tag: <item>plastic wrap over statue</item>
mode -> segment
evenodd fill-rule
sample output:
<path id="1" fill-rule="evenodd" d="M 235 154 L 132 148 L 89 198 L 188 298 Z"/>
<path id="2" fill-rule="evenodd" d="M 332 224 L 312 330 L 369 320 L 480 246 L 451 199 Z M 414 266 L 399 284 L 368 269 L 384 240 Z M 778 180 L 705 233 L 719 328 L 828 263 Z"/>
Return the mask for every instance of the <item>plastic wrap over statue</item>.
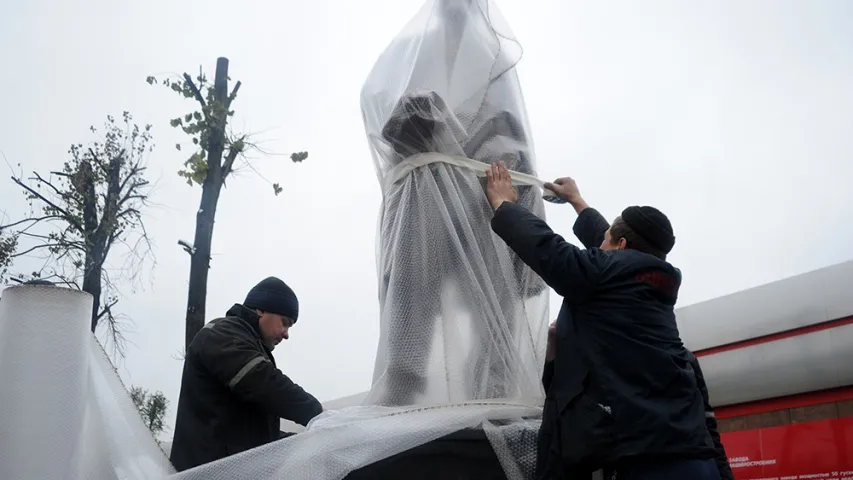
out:
<path id="1" fill-rule="evenodd" d="M 383 194 L 377 243 L 381 331 L 372 387 L 365 404 L 399 405 L 542 396 L 540 377 L 548 318 L 546 285 L 492 233 L 489 224 L 492 212 L 484 194 L 484 180 L 470 169 L 441 162 L 420 166 L 396 181 L 388 181 L 395 169 L 419 154 L 430 153 L 470 158 L 485 163 L 504 162 L 510 170 L 535 175 L 534 151 L 519 82 L 514 68 L 522 53 L 492 2 L 481 0 L 437 0 L 428 2 L 378 59 L 362 90 L 361 103 L 365 127 Z M 538 188 L 519 185 L 519 202 L 540 216 L 545 214 Z"/>

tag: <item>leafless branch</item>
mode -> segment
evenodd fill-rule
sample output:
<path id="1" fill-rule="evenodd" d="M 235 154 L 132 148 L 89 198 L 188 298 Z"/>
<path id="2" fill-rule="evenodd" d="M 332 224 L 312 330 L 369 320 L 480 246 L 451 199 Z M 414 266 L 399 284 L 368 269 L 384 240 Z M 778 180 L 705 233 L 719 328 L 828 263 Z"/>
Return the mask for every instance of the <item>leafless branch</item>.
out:
<path id="1" fill-rule="evenodd" d="M 241 81 L 237 81 L 234 87 L 234 88 L 226 101 L 226 106 L 225 104 L 226 109 L 229 109 L 232 102 L 236 97 L 237 93 L 241 86 Z"/>
<path id="2" fill-rule="evenodd" d="M 45 215 L 45 216 L 33 218 L 27 218 L 5 225 L 0 226 L 0 231 L 28 222 L 33 222 L 34 224 L 45 220 L 56 219 L 60 219 L 64 217 L 56 215 Z"/>
<path id="3" fill-rule="evenodd" d="M 115 299 L 113 301 L 103 306 L 101 311 L 97 316 L 98 320 L 100 320 L 104 315 L 111 314 L 111 308 L 115 306 L 118 302 L 118 301 L 119 300 Z"/>
<path id="4" fill-rule="evenodd" d="M 133 208 L 128 208 L 116 214 L 116 219 L 120 219 L 123 218 L 128 215 L 141 215 L 139 211 L 137 209 Z"/>
<path id="5" fill-rule="evenodd" d="M 262 180 L 270 185 L 274 183 L 271 181 L 267 178 L 259 171 L 252 164 L 248 159 L 249 158 L 244 158 L 246 166 L 256 175 Z"/>
<path id="6" fill-rule="evenodd" d="M 146 182 L 138 185 L 134 185 L 123 198 L 118 201 L 117 206 L 121 207 L 123 205 L 127 202 L 131 200 L 142 200 L 144 201 L 147 197 L 147 195 L 141 194 L 131 194 L 139 186 L 143 186 L 148 183 Z"/>
<path id="7" fill-rule="evenodd" d="M 33 172 L 36 177 L 35 180 L 50 187 L 58 196 L 62 196 L 62 194 L 59 189 L 50 182 L 42 178 L 37 172 Z"/>
<path id="8" fill-rule="evenodd" d="M 34 190 L 19 179 L 14 176 L 10 178 L 17 184 L 45 203 L 58 212 L 62 214 L 64 220 L 67 220 L 71 224 L 73 224 L 81 233 L 83 230 L 82 226 L 77 222 L 75 218 L 66 211 Z"/>
<path id="9" fill-rule="evenodd" d="M 186 358 L 186 354 L 185 350 L 180 350 L 173 354 L 172 357 L 174 359 L 183 362 Z"/>
<path id="10" fill-rule="evenodd" d="M 123 321 L 121 317 L 112 313 L 111 309 L 105 309 L 102 313 L 104 317 L 103 320 L 98 322 L 99 326 L 103 325 L 107 332 L 107 337 L 108 343 L 111 343 L 111 349 L 114 357 L 125 357 L 128 341 L 124 333 Z"/>
<path id="11" fill-rule="evenodd" d="M 40 244 L 32 247 L 22 252 L 17 252 L 9 257 L 14 258 L 20 257 L 37 250 L 42 248 L 59 247 L 65 247 L 65 244 L 59 244 L 53 243 L 55 244 Z"/>
<path id="12" fill-rule="evenodd" d="M 222 167 L 222 174 L 223 182 L 231 171 L 233 167 L 234 162 L 241 152 L 243 150 L 236 148 L 230 148 Z"/>
<path id="13" fill-rule="evenodd" d="M 139 176 L 146 170 L 145 167 L 141 167 L 138 160 L 128 171 L 125 177 L 121 182 L 119 189 L 119 191 L 127 191 L 129 192 L 148 184 L 148 182 L 144 180 L 140 180 Z M 126 188 L 128 182 L 132 179 L 134 180 L 134 184 L 130 188 Z"/>
<path id="14" fill-rule="evenodd" d="M 39 275 L 39 278 L 43 280 L 54 281 L 52 282 L 57 283 L 80 290 L 79 284 L 75 281 L 71 279 L 65 278 L 67 276 L 61 275 L 54 271 L 51 275 Z"/>
<path id="15" fill-rule="evenodd" d="M 22 231 L 17 233 L 28 238 L 38 239 L 42 240 L 51 241 L 58 239 L 49 235 L 36 234 L 27 232 L 26 231 Z M 81 250 L 81 251 L 85 249 L 85 246 L 82 242 L 64 239 L 59 239 L 59 245 L 73 247 Z"/>

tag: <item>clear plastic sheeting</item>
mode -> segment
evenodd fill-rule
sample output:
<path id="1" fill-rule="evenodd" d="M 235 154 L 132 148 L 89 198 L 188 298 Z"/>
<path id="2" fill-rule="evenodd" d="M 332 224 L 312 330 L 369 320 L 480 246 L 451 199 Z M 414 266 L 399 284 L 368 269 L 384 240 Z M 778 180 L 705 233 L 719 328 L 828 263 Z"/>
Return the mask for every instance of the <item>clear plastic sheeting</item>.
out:
<path id="1" fill-rule="evenodd" d="M 460 165 L 454 158 L 462 157 L 489 164 L 503 161 L 510 170 L 535 177 L 535 158 L 523 100 L 515 68 L 522 51 L 491 0 L 431 0 L 382 53 L 366 80 L 361 96 L 363 119 L 383 195 L 377 244 L 381 328 L 372 388 L 364 404 L 399 405 L 454 403 L 476 400 L 543 396 L 540 380 L 548 322 L 548 294 L 545 284 L 490 229 L 492 212 L 485 195 L 483 173 Z M 544 218 L 542 192 L 537 186 L 519 185 L 519 203 Z M 435 161 L 436 154 L 447 156 L 447 162 Z M 418 162 L 426 155 L 432 156 L 430 163 Z"/>
<path id="2" fill-rule="evenodd" d="M 487 420 L 483 422 L 482 426 L 487 437 L 495 452 L 508 479 L 512 480 L 533 479 L 535 475 L 537 450 L 537 441 L 540 424 L 539 420 L 519 419 L 509 422 L 495 422 Z M 541 409 L 537 414 L 541 416 Z M 494 419 L 494 414 L 489 416 Z"/>
<path id="3" fill-rule="evenodd" d="M 92 300 L 89 294 L 69 289 L 47 286 L 18 286 L 4 290 L 0 306 L 0 411 L 0 478 L 5 480 L 32 479 L 118 479 L 137 480 L 160 478 L 173 472 L 173 468 L 145 425 L 108 357 L 89 328 L 91 318 Z"/>
<path id="4" fill-rule="evenodd" d="M 177 474 L 173 480 L 222 480 L 236 478 L 306 480 L 338 480 L 358 469 L 465 428 L 478 427 L 491 420 L 508 420 L 509 425 L 517 425 L 517 419 L 541 414 L 541 409 L 520 403 L 474 403 L 463 405 L 448 405 L 417 408 L 361 406 L 323 414 L 311 423 L 308 430 L 288 438 Z M 530 458 L 516 457 L 512 449 L 520 450 L 516 437 L 520 437 L 520 429 L 494 425 L 490 434 L 507 446 L 504 460 L 499 454 L 502 465 L 511 465 L 520 472 L 524 469 L 532 471 Z M 529 429 L 525 437 L 529 446 L 531 437 Z M 527 477 L 509 476 L 514 479 Z"/>

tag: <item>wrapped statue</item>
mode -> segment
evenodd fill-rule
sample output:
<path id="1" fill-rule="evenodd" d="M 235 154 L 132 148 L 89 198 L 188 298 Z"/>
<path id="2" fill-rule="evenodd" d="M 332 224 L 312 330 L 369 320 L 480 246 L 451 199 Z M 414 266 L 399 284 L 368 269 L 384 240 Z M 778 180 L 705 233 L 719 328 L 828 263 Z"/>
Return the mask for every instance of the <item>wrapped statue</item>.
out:
<path id="1" fill-rule="evenodd" d="M 381 331 L 372 388 L 365 403 L 390 406 L 510 398 L 535 398 L 543 395 L 540 379 L 548 320 L 548 292 L 544 283 L 493 234 L 488 224 L 493 214 L 484 194 L 484 168 L 501 160 L 520 178 L 519 202 L 537 215 L 544 216 L 541 188 L 537 187 L 534 152 L 516 69 L 522 51 L 490 0 L 430 0 L 378 59 L 360 94 L 363 118 L 383 196 L 377 245 Z"/>

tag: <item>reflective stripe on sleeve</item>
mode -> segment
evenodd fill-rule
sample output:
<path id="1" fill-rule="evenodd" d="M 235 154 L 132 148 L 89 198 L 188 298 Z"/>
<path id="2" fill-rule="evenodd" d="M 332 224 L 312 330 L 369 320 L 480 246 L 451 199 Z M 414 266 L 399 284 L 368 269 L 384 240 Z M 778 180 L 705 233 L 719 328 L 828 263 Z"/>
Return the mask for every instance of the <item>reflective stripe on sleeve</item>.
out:
<path id="1" fill-rule="evenodd" d="M 228 385 L 230 389 L 233 389 L 251 370 L 262 362 L 267 361 L 263 356 L 259 356 L 254 358 L 245 364 L 237 373 L 231 380 Z"/>

